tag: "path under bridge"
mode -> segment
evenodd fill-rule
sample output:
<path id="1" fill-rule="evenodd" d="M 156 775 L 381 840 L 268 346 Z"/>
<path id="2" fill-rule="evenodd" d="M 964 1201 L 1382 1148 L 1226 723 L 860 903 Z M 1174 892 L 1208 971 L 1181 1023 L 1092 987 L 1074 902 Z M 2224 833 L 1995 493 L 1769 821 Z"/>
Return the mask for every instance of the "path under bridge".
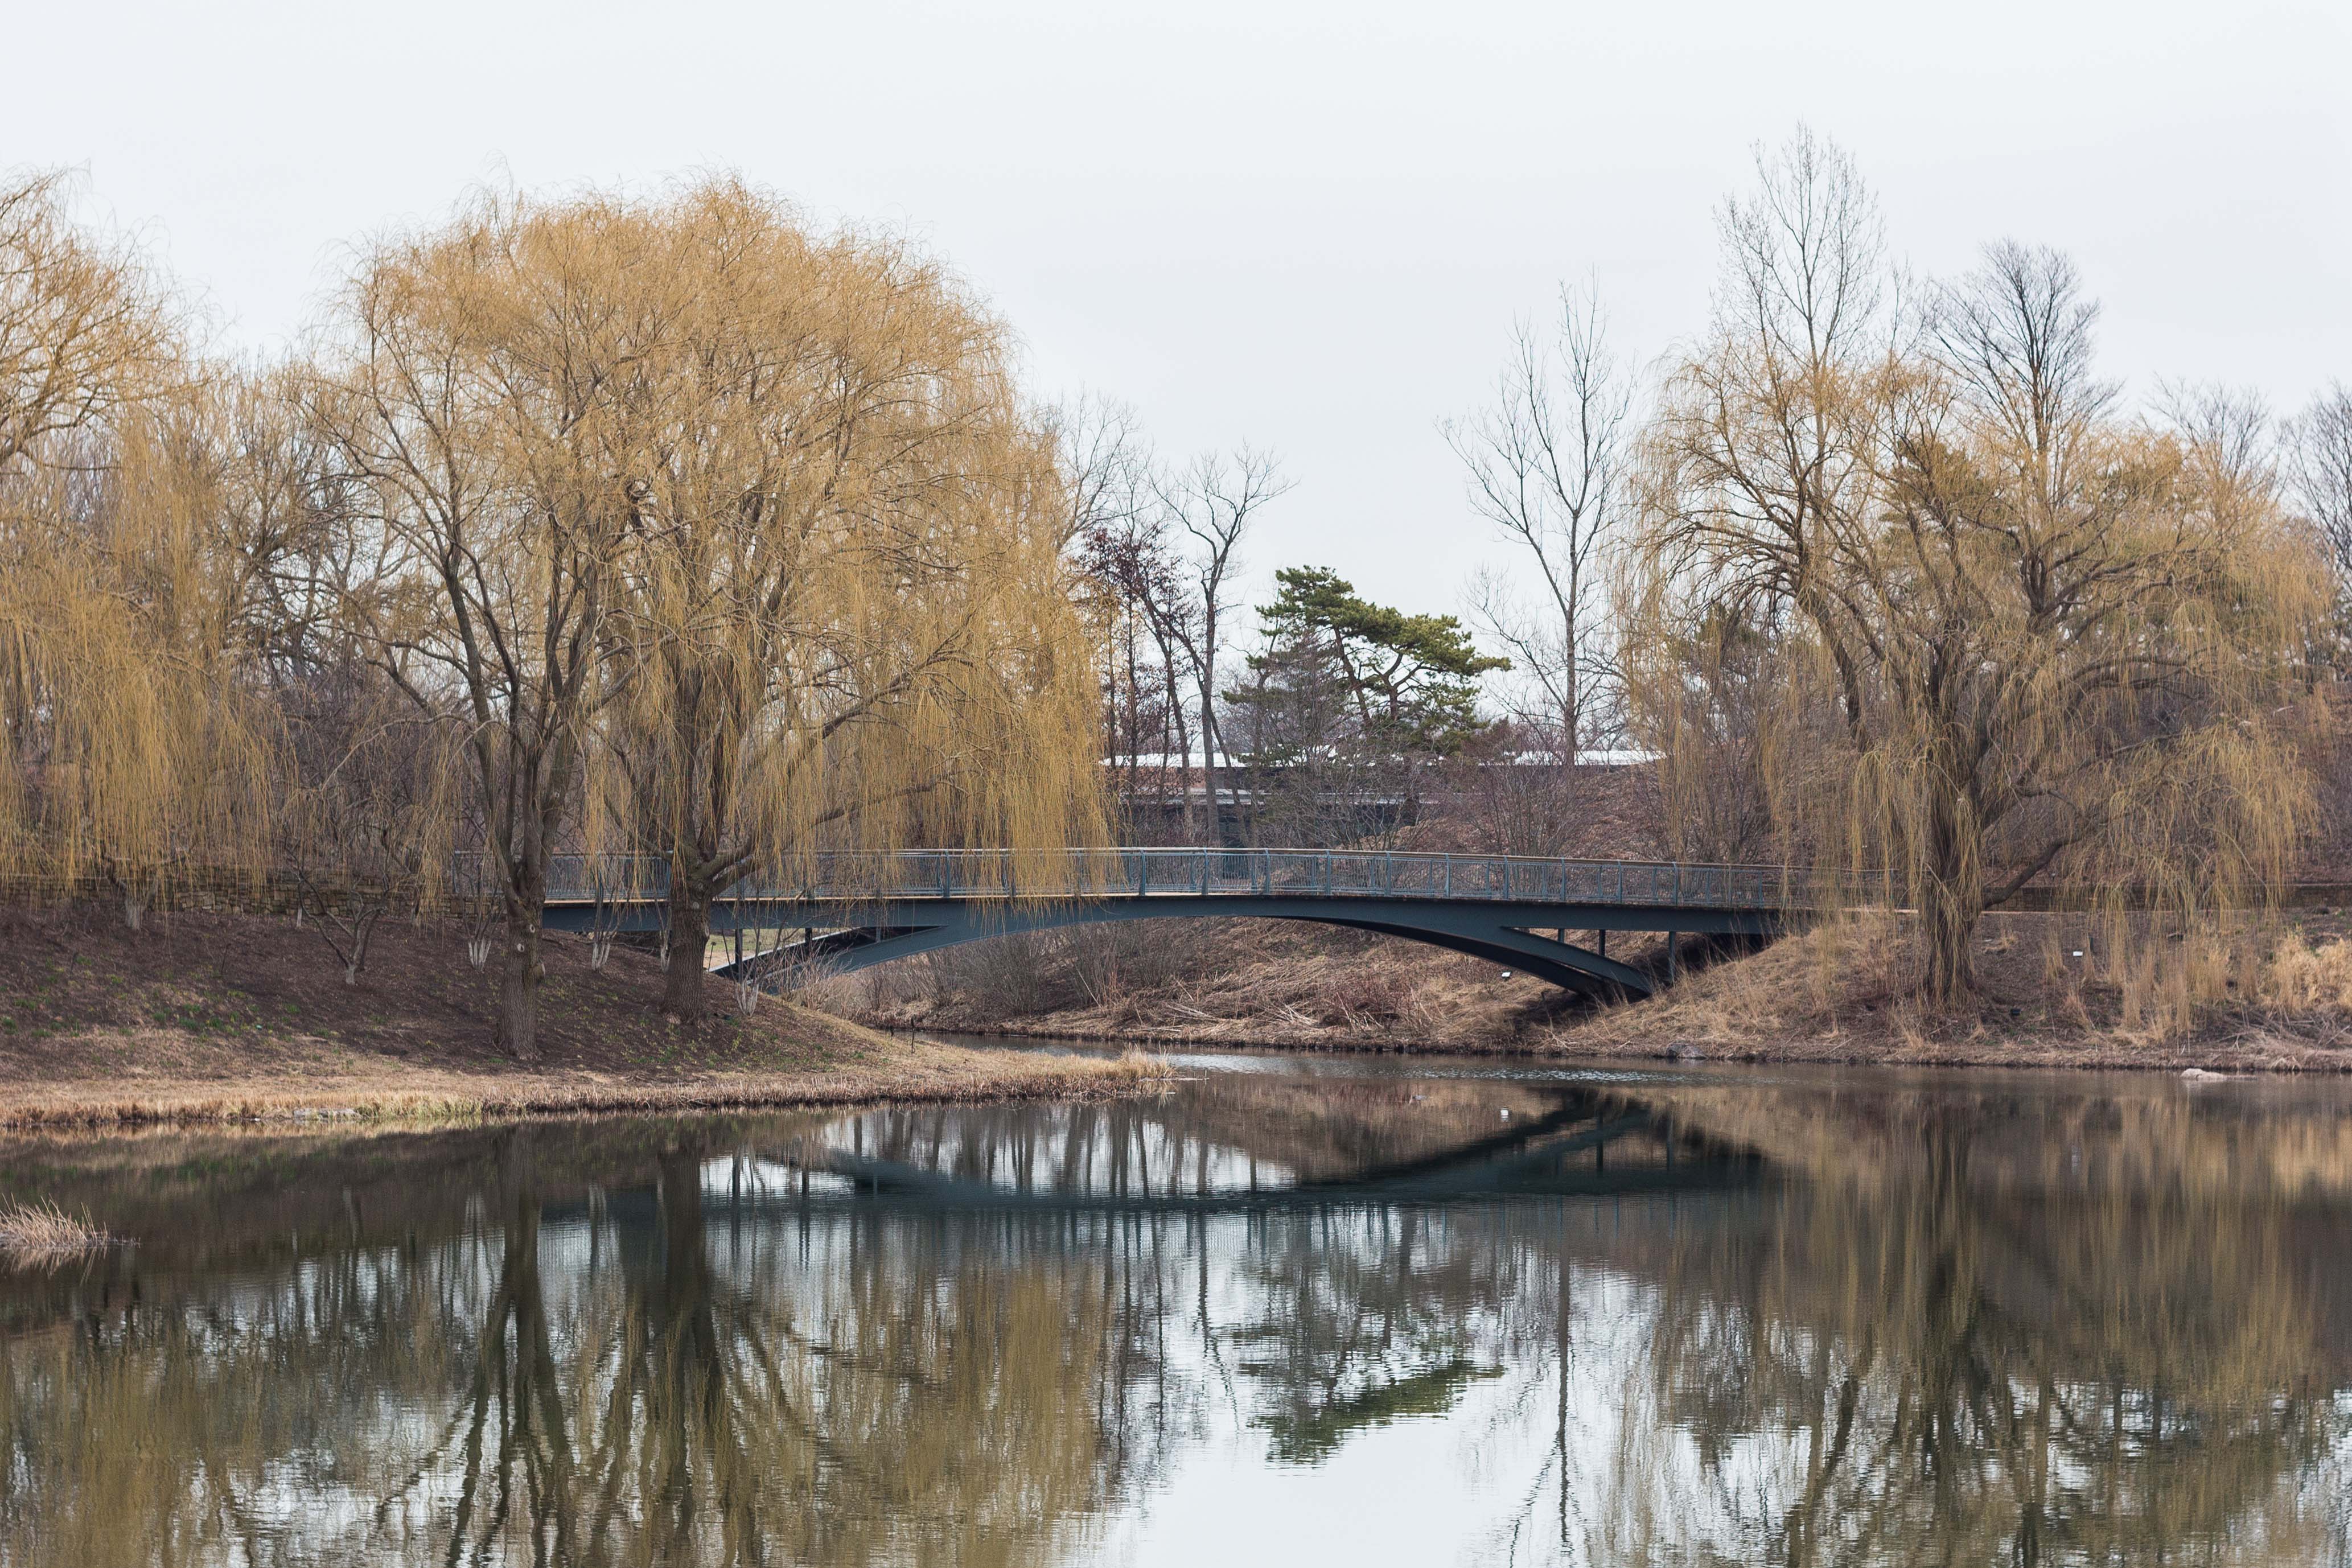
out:
<path id="1" fill-rule="evenodd" d="M 1572 989 L 1643 995 L 1659 979 L 1606 954 L 1610 932 L 1756 936 L 1775 934 L 1821 904 L 1822 889 L 1780 867 L 1344 851 L 1126 848 L 1018 855 L 986 850 L 812 855 L 787 878 L 739 883 L 712 904 L 713 934 L 754 933 L 766 946 L 719 974 L 758 980 L 814 967 L 840 973 L 988 937 L 1109 921 L 1206 917 L 1296 920 L 1376 932 L 1472 955 Z M 667 868 L 652 856 L 562 856 L 552 868 L 544 915 L 551 930 L 649 933 L 665 924 Z M 1843 887 L 1841 899 L 1871 901 L 1875 887 Z M 1591 947 L 1549 934 L 1595 933 Z"/>

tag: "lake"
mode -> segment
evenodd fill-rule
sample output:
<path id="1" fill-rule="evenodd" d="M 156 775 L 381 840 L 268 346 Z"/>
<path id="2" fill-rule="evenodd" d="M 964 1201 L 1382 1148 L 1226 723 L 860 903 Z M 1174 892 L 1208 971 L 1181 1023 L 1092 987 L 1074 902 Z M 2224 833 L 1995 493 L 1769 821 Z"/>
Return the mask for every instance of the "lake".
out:
<path id="1" fill-rule="evenodd" d="M 1112 1102 L 558 1121 L 391 1133 L 347 1124 L 6 1141 L 0 1197 L 55 1198 L 136 1244 L 58 1268 L 0 1267 L 0 1564 L 684 1563 L 2299 1563 L 2352 1562 L 2352 1085 L 2324 1081 L 1736 1069 L 1634 1071 L 1443 1059 L 1198 1054 L 1167 1092 Z"/>

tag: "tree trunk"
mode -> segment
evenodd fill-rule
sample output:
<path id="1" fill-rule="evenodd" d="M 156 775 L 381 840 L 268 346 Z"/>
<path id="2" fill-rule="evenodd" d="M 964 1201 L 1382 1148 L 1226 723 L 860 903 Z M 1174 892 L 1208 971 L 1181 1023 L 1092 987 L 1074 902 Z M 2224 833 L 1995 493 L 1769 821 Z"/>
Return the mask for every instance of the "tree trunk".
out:
<path id="1" fill-rule="evenodd" d="M 515 1060 L 532 1063 L 541 1059 L 536 1038 L 536 1014 L 540 983 L 543 977 L 541 917 L 536 902 L 526 908 L 518 901 L 509 904 L 502 972 L 498 1040 L 500 1049 Z"/>
<path id="2" fill-rule="evenodd" d="M 135 874 L 127 878 L 121 877 L 110 869 L 108 874 L 115 883 L 121 894 L 121 904 L 128 929 L 135 934 L 142 930 L 143 915 L 156 891 L 160 889 L 161 875 L 155 877 L 152 887 L 142 886 L 142 878 Z"/>
<path id="3" fill-rule="evenodd" d="M 1166 798 L 1164 782 L 1169 774 L 1166 746 L 1167 732 L 1172 728 L 1178 762 L 1175 773 L 1183 830 L 1187 842 L 1200 843 L 1198 813 L 1192 789 L 1192 747 L 1186 701 L 1180 693 L 1171 663 L 1169 666 L 1166 708 L 1163 717 L 1162 799 Z"/>
<path id="4" fill-rule="evenodd" d="M 1954 895 L 1955 890 L 1936 890 L 1926 902 L 1922 912 L 1927 959 L 1927 994 L 1937 1005 L 1956 1003 L 1973 990 L 1972 940 L 1981 912 L 1969 905 L 1970 901 Z"/>
<path id="5" fill-rule="evenodd" d="M 1986 896 L 1978 845 L 1968 841 L 1976 816 L 1956 789 L 1940 788 L 1932 799 L 1928 826 L 1930 885 L 1919 890 L 1918 900 L 1927 961 L 1927 997 L 1934 1005 L 1946 1006 L 1958 1001 L 1973 991 L 1972 937 L 1984 910 Z M 1958 769 L 1946 763 L 1941 776 L 1948 780 Z"/>
<path id="6" fill-rule="evenodd" d="M 707 1014 L 705 963 L 709 925 L 709 900 L 700 890 L 674 883 L 670 900 L 668 947 L 665 962 L 664 1011 L 688 1025 L 698 1024 Z"/>
<path id="7" fill-rule="evenodd" d="M 354 906 L 352 950 L 345 964 L 344 981 L 347 986 L 356 987 L 365 964 L 374 926 L 382 913 Z"/>
<path id="8" fill-rule="evenodd" d="M 1210 678 L 1204 675 L 1201 687 L 1200 731 L 1202 749 L 1202 771 L 1206 806 L 1205 837 L 1197 841 L 1213 847 L 1222 847 L 1225 841 L 1219 792 L 1220 771 L 1217 760 L 1217 732 L 1213 704 L 1213 686 Z"/>
<path id="9" fill-rule="evenodd" d="M 1948 1006 L 1965 998 L 1974 988 L 1972 940 L 1985 904 L 1983 881 L 1972 859 L 1961 856 L 1956 836 L 1940 821 L 1937 828 L 1945 834 L 1931 885 L 1921 890 L 1919 904 L 1927 967 L 1926 992 L 1928 999 L 1937 1006 Z"/>

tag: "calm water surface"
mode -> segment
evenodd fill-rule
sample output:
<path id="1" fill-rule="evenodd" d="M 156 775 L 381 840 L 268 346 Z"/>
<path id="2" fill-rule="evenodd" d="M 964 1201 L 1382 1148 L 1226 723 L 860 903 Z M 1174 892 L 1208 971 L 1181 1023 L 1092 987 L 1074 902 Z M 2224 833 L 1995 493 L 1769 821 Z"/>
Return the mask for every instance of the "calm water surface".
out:
<path id="1" fill-rule="evenodd" d="M 1472 1061 L 1182 1058 L 1189 1080 L 1164 1095 L 1112 1103 L 606 1120 L 399 1134 L 222 1133 L 0 1144 L 0 1193 L 81 1207 L 138 1245 L 85 1266 L 0 1272 L 0 1564 L 675 1563 L 2352 1563 L 2352 1088 L 2329 1082 L 1748 1071 L 1529 1071 Z"/>

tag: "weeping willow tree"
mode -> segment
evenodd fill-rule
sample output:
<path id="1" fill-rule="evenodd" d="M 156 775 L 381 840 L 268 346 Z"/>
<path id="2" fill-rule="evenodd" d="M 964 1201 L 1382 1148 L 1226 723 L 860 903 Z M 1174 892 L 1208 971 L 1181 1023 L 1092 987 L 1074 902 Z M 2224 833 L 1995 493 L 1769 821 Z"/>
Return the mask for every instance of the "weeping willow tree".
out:
<path id="1" fill-rule="evenodd" d="M 785 877 L 816 850 L 982 843 L 1027 855 L 1098 837 L 1088 643 L 1061 552 L 1062 485 L 1047 439 L 1018 405 L 1001 328 L 934 266 L 896 243 L 810 233 L 789 208 L 742 185 L 709 182 L 625 214 L 665 254 L 677 306 L 664 340 L 641 369 L 648 427 L 628 478 L 627 568 L 608 631 L 615 699 L 601 727 L 616 760 L 602 806 L 614 831 L 668 869 L 667 1011 L 689 1021 L 701 1017 L 711 900 L 740 880 Z"/>
<path id="2" fill-rule="evenodd" d="M 131 925 L 175 876 L 257 869 L 266 854 L 271 729 L 242 676 L 243 556 L 223 524 L 241 476 L 222 463 L 216 418 L 224 384 L 194 366 L 179 311 L 132 249 L 73 224 L 63 183 L 47 175 L 0 186 L 0 725 L 9 765 L 0 770 L 0 867 L 55 888 L 101 879 L 119 891 Z"/>
<path id="3" fill-rule="evenodd" d="M 1713 711 L 1714 682 L 1667 672 L 1638 684 L 1670 777 L 1704 788 L 1706 754 L 1736 721 L 1778 735 L 1753 740 L 1753 780 L 1784 853 L 1827 872 L 1885 868 L 1920 918 L 1927 993 L 1947 1002 L 1969 989 L 1971 940 L 1980 915 L 2047 873 L 2092 883 L 2109 900 L 2195 915 L 2281 880 L 2304 813 L 2305 780 L 2270 712 L 2292 692 L 2290 664 L 2320 575 L 2234 421 L 2158 425 L 2118 416 L 2114 388 L 2094 373 L 2095 308 L 2063 256 L 2011 245 L 1991 246 L 1980 269 L 1900 310 L 1893 306 L 1876 216 L 1851 165 L 1836 150 L 1804 137 L 1760 167 L 1761 189 L 1725 212 L 1727 268 L 1711 331 L 1671 374 L 1649 436 L 1650 481 L 1633 601 L 1644 645 L 1727 651 L 1726 627 L 1772 651 L 1734 713 Z"/>
<path id="4" fill-rule="evenodd" d="M 384 565 L 367 587 L 367 616 L 383 668 L 421 710 L 444 716 L 465 757 L 490 888 L 505 915 L 500 1039 L 513 1055 L 534 1056 L 541 911 L 556 852 L 626 844 L 668 862 L 672 935 L 667 1007 L 698 1017 L 713 895 L 820 847 L 983 841 L 1024 851 L 1087 838 L 1095 824 L 1086 643 L 1060 559 L 1061 476 L 1014 393 L 1001 329 L 937 268 L 896 245 L 810 233 L 782 204 L 733 183 L 709 180 L 653 198 L 482 198 L 440 228 L 380 245 L 340 303 L 312 405 Z"/>
<path id="5" fill-rule="evenodd" d="M 421 712 L 443 719 L 461 756 L 480 842 L 481 888 L 503 917 L 499 1043 L 517 1059 L 536 1060 L 542 913 L 551 869 L 598 765 L 589 721 L 610 695 L 604 636 L 619 593 L 648 436 L 647 371 L 673 330 L 676 302 L 659 239 L 612 202 L 554 204 L 483 197 L 436 230 L 384 239 L 362 262 L 326 326 L 310 415 L 331 446 L 358 528 L 380 541 L 378 573 L 353 600 L 385 674 Z"/>

